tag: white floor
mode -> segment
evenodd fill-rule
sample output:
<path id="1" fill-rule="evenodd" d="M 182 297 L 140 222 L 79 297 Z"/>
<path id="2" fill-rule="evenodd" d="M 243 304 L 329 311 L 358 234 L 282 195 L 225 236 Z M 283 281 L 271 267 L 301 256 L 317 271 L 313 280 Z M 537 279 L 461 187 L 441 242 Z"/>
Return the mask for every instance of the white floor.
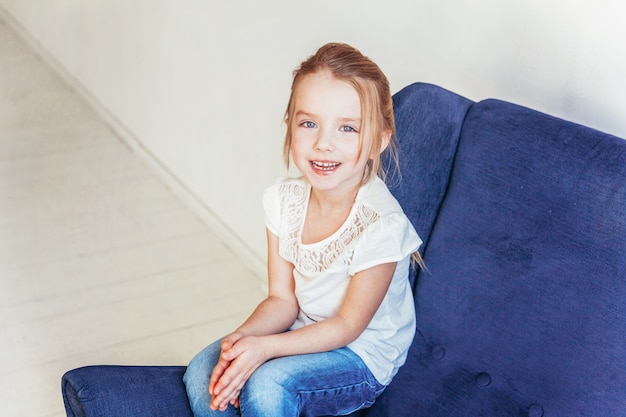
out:
<path id="1" fill-rule="evenodd" d="M 0 19 L 0 416 L 19 417 L 65 416 L 60 389 L 61 376 L 66 370 L 90 364 L 184 364 L 202 347 L 240 323 L 262 297 L 259 281 L 213 233 L 161 183 L 66 84 L 59 79 Z"/>

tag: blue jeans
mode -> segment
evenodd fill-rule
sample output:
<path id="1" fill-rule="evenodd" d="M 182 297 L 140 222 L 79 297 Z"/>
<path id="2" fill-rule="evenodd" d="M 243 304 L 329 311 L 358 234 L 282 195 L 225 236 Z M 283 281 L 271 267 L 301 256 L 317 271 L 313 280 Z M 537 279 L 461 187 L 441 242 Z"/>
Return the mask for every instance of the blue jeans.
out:
<path id="1" fill-rule="evenodd" d="M 377 396 L 381 394 L 385 387 L 378 382 L 358 355 L 346 347 L 328 352 L 284 357 L 271 360 L 260 366 L 245 384 L 240 394 L 240 409 L 230 406 L 223 412 L 210 410 L 211 397 L 207 390 L 211 373 L 220 355 L 220 339 L 204 349 L 192 359 L 184 376 L 184 380 L 191 407 L 195 417 L 219 416 L 224 417 L 284 417 L 346 415 L 358 410 L 372 405 Z"/>

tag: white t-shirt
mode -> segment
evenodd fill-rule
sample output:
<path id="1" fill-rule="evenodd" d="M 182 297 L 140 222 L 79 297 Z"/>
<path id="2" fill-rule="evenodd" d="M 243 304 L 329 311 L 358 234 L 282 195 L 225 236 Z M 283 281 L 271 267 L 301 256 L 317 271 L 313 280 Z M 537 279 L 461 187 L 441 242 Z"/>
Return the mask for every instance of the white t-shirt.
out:
<path id="1" fill-rule="evenodd" d="M 279 238 L 279 255 L 294 265 L 295 292 L 300 308 L 298 316 L 291 328 L 296 329 L 324 319 L 336 314 L 343 300 L 351 277 L 361 271 L 384 263 L 397 262 L 397 266 L 388 291 L 374 317 L 364 332 L 347 347 L 359 355 L 379 382 L 387 386 L 398 369 L 404 362 L 415 331 L 414 301 L 408 277 L 410 255 L 418 249 L 422 242 L 400 206 L 380 178 L 376 177 L 361 187 L 346 222 L 334 234 L 317 243 L 303 244 L 300 240 L 310 195 L 310 185 L 302 178 L 282 179 L 267 189 L 263 197 L 267 229 Z"/>

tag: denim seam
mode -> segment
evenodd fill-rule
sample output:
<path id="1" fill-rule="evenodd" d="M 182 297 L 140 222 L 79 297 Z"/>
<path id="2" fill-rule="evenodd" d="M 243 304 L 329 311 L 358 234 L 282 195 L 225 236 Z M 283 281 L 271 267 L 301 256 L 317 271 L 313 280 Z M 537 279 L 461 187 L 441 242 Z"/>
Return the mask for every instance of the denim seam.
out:
<path id="1" fill-rule="evenodd" d="M 348 384 L 340 386 L 336 386 L 325 388 L 321 388 L 309 390 L 298 390 L 298 397 L 299 413 L 303 410 L 304 405 L 303 402 L 303 395 L 335 391 L 348 388 L 357 388 L 362 387 L 365 385 L 369 387 L 374 393 L 374 398 L 372 399 L 363 400 L 360 404 L 355 406 L 341 415 L 347 415 L 374 404 L 376 398 L 383 392 L 386 387 L 379 383 L 373 384 L 366 380 L 355 384 Z"/>

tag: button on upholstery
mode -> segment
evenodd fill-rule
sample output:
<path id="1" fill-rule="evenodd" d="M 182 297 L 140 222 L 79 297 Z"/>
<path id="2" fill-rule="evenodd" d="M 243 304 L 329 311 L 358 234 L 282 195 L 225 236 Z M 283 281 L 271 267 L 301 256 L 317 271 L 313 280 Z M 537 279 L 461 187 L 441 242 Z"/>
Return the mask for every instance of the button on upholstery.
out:
<path id="1" fill-rule="evenodd" d="M 475 379 L 476 383 L 479 387 L 486 387 L 490 385 L 491 381 L 491 377 L 488 373 L 484 372 L 482 372 L 477 375 Z"/>
<path id="2" fill-rule="evenodd" d="M 528 412 L 528 416 L 531 417 L 542 417 L 544 416 L 544 412 L 543 407 L 537 404 L 534 404 L 529 407 Z"/>
<path id="3" fill-rule="evenodd" d="M 434 359 L 441 360 L 445 355 L 445 348 L 441 346 L 434 346 L 432 350 L 432 356 Z"/>

